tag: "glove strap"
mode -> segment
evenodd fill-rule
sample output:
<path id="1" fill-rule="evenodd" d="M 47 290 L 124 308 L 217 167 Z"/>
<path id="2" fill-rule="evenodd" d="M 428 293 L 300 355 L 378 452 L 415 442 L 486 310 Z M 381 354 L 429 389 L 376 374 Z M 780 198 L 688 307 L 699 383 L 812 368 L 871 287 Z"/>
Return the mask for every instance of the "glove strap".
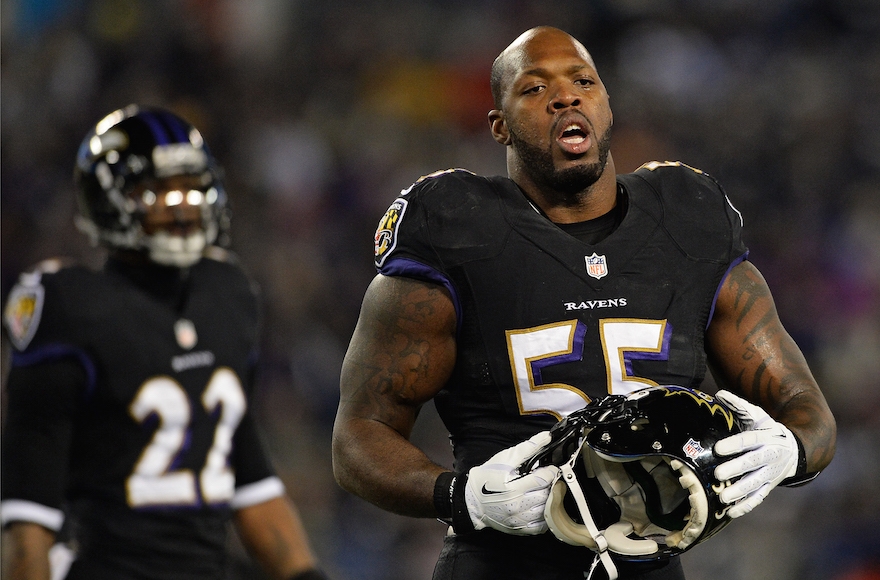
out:
<path id="1" fill-rule="evenodd" d="M 781 481 L 779 485 L 787 487 L 798 487 L 807 483 L 818 477 L 820 471 L 807 473 L 807 462 L 805 450 L 802 442 L 798 436 L 791 431 L 796 441 L 798 449 L 798 463 L 796 473 L 792 476 Z"/>

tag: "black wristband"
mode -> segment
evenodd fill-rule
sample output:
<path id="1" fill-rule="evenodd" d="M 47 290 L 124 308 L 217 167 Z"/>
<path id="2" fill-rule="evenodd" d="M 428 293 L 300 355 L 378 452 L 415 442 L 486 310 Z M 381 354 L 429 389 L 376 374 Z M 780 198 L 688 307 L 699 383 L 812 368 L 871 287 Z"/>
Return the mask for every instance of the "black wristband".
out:
<path id="1" fill-rule="evenodd" d="M 452 527 L 457 535 L 474 532 L 475 528 L 470 516 L 465 499 L 465 491 L 468 479 L 467 473 L 460 473 L 455 476 L 451 485 L 452 497 Z"/>
<path id="2" fill-rule="evenodd" d="M 315 569 L 310 569 L 290 576 L 287 580 L 328 580 L 328 578 L 321 570 Z"/>
<path id="3" fill-rule="evenodd" d="M 456 478 L 456 474 L 452 472 L 443 472 L 437 478 L 435 482 L 433 496 L 433 503 L 438 516 L 442 520 L 451 520 L 453 512 L 452 491 L 454 482 Z"/>
<path id="4" fill-rule="evenodd" d="M 792 432 L 798 447 L 798 465 L 795 475 L 781 481 L 779 485 L 787 487 L 797 487 L 805 484 L 816 478 L 820 472 L 807 473 L 807 460 L 804 445 L 798 436 Z"/>

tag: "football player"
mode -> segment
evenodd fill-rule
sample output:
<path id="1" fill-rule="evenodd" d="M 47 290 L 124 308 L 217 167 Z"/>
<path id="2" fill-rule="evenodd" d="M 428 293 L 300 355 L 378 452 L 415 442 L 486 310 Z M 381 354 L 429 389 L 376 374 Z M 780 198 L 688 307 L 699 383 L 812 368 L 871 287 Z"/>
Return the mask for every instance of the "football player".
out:
<path id="1" fill-rule="evenodd" d="M 258 336 L 258 298 L 255 287 L 230 254 L 216 246 L 228 226 L 227 199 L 216 162 L 197 129 L 169 111 L 131 106 L 104 117 L 83 140 L 75 165 L 81 228 L 110 251 L 102 271 L 49 259 L 23 275 L 10 294 L 4 312 L 5 328 L 13 347 L 8 382 L 8 414 L 2 441 L 2 521 L 4 528 L 4 569 L 15 579 L 50 579 L 50 553 L 65 554 L 52 546 L 63 527 L 74 557 L 66 579 L 217 579 L 226 577 L 228 521 L 233 520 L 244 545 L 272 579 L 323 579 L 296 510 L 263 451 L 249 406 Z M 51 577 L 66 577 L 55 567 Z"/>
<path id="2" fill-rule="evenodd" d="M 775 486 L 805 483 L 827 465 L 834 454 L 836 423 L 802 353 L 781 324 L 765 280 L 747 259 L 740 216 L 716 181 L 707 174 L 677 162 L 648 163 L 632 174 L 617 174 L 610 150 L 612 115 L 608 95 L 589 52 L 569 34 L 554 28 L 540 27 L 525 32 L 497 57 L 490 75 L 496 108 L 487 115 L 492 137 L 506 149 L 508 178 L 479 176 L 464 170 L 445 171 L 422 178 L 395 200 L 380 222 L 375 241 L 377 276 L 369 286 L 341 373 L 341 398 L 333 434 L 334 471 L 339 485 L 383 508 L 402 515 L 439 518 L 452 523 L 433 576 L 437 580 L 488 579 L 579 580 L 612 576 L 655 580 L 684 578 L 678 555 L 594 568 L 599 556 L 608 559 L 607 546 L 596 540 L 597 551 L 564 543 L 547 531 L 546 502 L 560 469 L 551 463 L 521 474 L 518 465 L 550 443 L 550 426 L 602 395 L 624 395 L 650 385 L 700 386 L 709 366 L 723 390 L 717 395 L 737 416 L 743 431 L 721 439 L 711 450 L 719 460 L 714 473 L 726 486 L 719 495 L 732 519 L 750 512 Z M 450 434 L 455 459 L 454 472 L 434 462 L 408 440 L 421 405 L 432 399 Z"/>

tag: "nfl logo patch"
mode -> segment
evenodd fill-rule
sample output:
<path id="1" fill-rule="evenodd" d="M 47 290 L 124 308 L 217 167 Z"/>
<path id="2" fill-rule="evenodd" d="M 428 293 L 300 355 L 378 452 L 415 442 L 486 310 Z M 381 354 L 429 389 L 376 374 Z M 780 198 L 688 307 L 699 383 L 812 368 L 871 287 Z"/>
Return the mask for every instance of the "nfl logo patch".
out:
<path id="1" fill-rule="evenodd" d="M 594 252 L 591 256 L 585 256 L 587 274 L 596 279 L 600 279 L 608 274 L 607 264 L 605 255 L 598 255 Z"/>
<path id="2" fill-rule="evenodd" d="M 688 442 L 683 446 L 683 450 L 686 455 L 691 458 L 695 458 L 704 452 L 705 450 L 700 443 L 692 438 L 689 438 Z"/>
<path id="3" fill-rule="evenodd" d="M 194 324 L 189 320 L 181 318 L 175 323 L 174 328 L 175 336 L 180 347 L 186 350 L 192 349 L 197 344 L 197 334 Z"/>

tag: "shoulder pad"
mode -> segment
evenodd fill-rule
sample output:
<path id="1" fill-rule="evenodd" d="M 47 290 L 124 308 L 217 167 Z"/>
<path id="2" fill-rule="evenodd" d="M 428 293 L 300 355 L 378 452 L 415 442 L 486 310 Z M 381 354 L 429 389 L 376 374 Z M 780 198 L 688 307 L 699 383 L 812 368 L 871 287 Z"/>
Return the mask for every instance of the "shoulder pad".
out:
<path id="1" fill-rule="evenodd" d="M 374 257 L 376 266 L 381 269 L 390 254 L 399 249 L 403 253 L 430 261 L 428 256 L 435 254 L 436 248 L 434 244 L 444 245 L 445 239 L 459 239 L 462 245 L 480 244 L 471 237 L 479 234 L 480 228 L 474 229 L 462 212 L 462 208 L 475 208 L 486 202 L 487 191 L 491 191 L 491 185 L 487 179 L 464 169 L 448 169 L 424 176 L 402 191 L 399 197 L 393 201 L 379 222 L 374 239 Z M 455 233 L 448 232 L 451 227 L 457 229 Z M 401 227 L 407 215 L 406 225 Z"/>
<path id="2" fill-rule="evenodd" d="M 422 176 L 407 188 L 401 191 L 401 195 L 405 196 L 424 183 L 439 178 L 446 176 L 461 177 L 479 177 L 472 172 L 465 169 L 457 168 L 451 168 L 449 169 L 441 170 Z"/>
<path id="3" fill-rule="evenodd" d="M 743 223 L 741 214 L 732 204 L 718 181 L 703 171 L 680 162 L 661 162 L 653 161 L 643 165 L 632 174 L 644 180 L 656 193 L 662 205 L 664 228 L 687 254 L 696 259 L 729 260 L 739 256 L 747 251 L 741 239 Z"/>

